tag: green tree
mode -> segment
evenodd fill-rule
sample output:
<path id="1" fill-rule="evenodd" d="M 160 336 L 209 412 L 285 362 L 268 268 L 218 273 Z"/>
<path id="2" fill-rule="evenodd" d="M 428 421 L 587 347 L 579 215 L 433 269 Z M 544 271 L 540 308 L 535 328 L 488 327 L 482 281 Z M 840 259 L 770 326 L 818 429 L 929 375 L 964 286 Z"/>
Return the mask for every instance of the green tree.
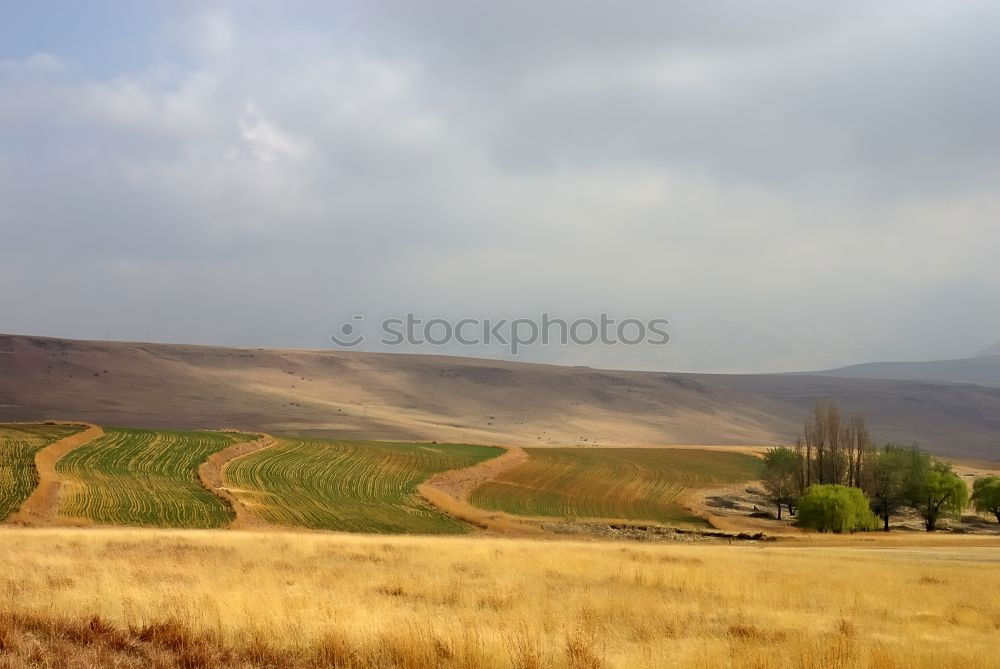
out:
<path id="1" fill-rule="evenodd" d="M 916 456 L 911 451 L 891 445 L 887 445 L 881 448 L 870 451 L 867 456 L 863 479 L 862 488 L 871 500 L 872 510 L 882 519 L 884 531 L 889 531 L 889 519 L 908 503 L 908 474 L 913 470 L 913 461 Z"/>
<path id="2" fill-rule="evenodd" d="M 871 509 L 868 500 L 860 489 L 837 484 L 811 485 L 799 501 L 798 522 L 800 526 L 817 530 L 821 532 L 832 532 L 837 533 L 874 530 L 878 527 L 878 521 Z"/>
<path id="3" fill-rule="evenodd" d="M 1000 476 L 991 476 L 980 478 L 975 481 L 973 489 L 972 501 L 976 510 L 982 513 L 990 513 L 996 516 L 998 523 L 1000 523 Z"/>
<path id="4" fill-rule="evenodd" d="M 925 521 L 926 531 L 934 531 L 941 514 L 951 514 L 958 515 L 968 502 L 968 490 L 964 481 L 953 472 L 950 464 L 936 460 L 920 475 L 915 475 L 911 480 L 910 505 L 921 514 Z"/>
<path id="5" fill-rule="evenodd" d="M 777 508 L 777 519 L 782 519 L 782 504 L 786 505 L 790 513 L 794 515 L 794 506 L 799 484 L 798 480 L 800 468 L 799 458 L 795 451 L 786 447 L 770 448 L 763 456 L 764 461 L 763 484 Z"/>

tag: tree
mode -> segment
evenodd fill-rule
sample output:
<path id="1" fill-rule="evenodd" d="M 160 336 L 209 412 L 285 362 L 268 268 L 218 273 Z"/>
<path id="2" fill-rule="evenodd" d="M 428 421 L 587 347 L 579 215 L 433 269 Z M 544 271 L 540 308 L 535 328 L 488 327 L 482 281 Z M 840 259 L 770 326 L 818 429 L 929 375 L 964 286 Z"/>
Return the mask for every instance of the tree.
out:
<path id="1" fill-rule="evenodd" d="M 980 478 L 975 481 L 973 489 L 972 501 L 976 510 L 982 513 L 990 513 L 996 516 L 998 523 L 1000 523 L 1000 476 L 991 476 Z"/>
<path id="2" fill-rule="evenodd" d="M 777 519 L 782 519 L 782 503 L 787 506 L 790 513 L 794 515 L 794 504 L 799 485 L 799 476 L 800 468 L 798 455 L 791 449 L 786 447 L 770 448 L 764 455 L 764 465 L 763 480 L 764 486 L 777 506 Z"/>
<path id="3" fill-rule="evenodd" d="M 968 490 L 964 481 L 953 472 L 950 464 L 935 460 L 922 474 L 911 477 L 910 503 L 924 518 L 926 531 L 934 531 L 941 514 L 959 514 L 968 502 Z"/>
<path id="4" fill-rule="evenodd" d="M 802 438 L 805 453 L 804 476 L 806 488 L 813 483 L 845 483 L 850 486 L 859 486 L 864 460 L 870 451 L 871 439 L 864 418 L 858 414 L 844 419 L 836 403 L 829 401 L 817 401 L 811 415 L 804 423 Z"/>
<path id="5" fill-rule="evenodd" d="M 816 480 L 821 484 L 832 482 L 830 474 L 831 464 L 828 454 L 832 442 L 836 441 L 840 431 L 840 413 L 835 403 L 829 402 L 817 401 L 814 407 L 813 415 L 804 427 L 804 435 L 811 466 L 812 464 L 812 454 L 815 453 L 815 463 L 814 467 Z"/>
<path id="6" fill-rule="evenodd" d="M 803 450 L 802 438 L 796 438 L 795 446 L 793 450 L 797 459 L 797 465 L 796 496 L 800 497 L 808 487 L 808 473 L 809 461 L 807 452 Z"/>
<path id="7" fill-rule="evenodd" d="M 874 530 L 878 527 L 878 521 L 870 508 L 868 500 L 860 489 L 836 484 L 819 484 L 810 486 L 806 493 L 799 501 L 798 525 L 824 532 L 832 532 L 837 533 Z"/>
<path id="8" fill-rule="evenodd" d="M 912 452 L 892 445 L 887 445 L 883 448 L 870 451 L 867 457 L 867 465 L 864 471 L 863 489 L 871 500 L 872 510 L 882 519 L 884 531 L 889 531 L 889 518 L 908 502 L 908 473 L 912 470 L 914 456 Z"/>
<path id="9" fill-rule="evenodd" d="M 848 477 L 847 484 L 851 486 L 862 487 L 862 480 L 863 464 L 870 454 L 871 446 L 871 441 L 866 422 L 862 415 L 854 415 L 850 417 L 845 436 L 848 453 Z"/>

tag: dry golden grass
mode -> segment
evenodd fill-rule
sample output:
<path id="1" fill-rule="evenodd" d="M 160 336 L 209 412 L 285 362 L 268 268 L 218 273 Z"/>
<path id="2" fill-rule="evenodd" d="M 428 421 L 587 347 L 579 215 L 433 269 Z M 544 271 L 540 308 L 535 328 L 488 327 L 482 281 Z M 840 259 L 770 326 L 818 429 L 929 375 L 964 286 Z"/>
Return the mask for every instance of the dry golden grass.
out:
<path id="1" fill-rule="evenodd" d="M 958 548 L 900 547 L 885 551 L 850 548 L 701 545 L 658 545 L 469 537 L 384 537 L 348 535 L 121 529 L 3 529 L 0 535 L 0 667 L 52 666 L 195 667 L 599 667 L 740 667 L 938 669 L 998 666 L 996 643 L 1000 630 L 1000 549 L 971 542 Z"/>

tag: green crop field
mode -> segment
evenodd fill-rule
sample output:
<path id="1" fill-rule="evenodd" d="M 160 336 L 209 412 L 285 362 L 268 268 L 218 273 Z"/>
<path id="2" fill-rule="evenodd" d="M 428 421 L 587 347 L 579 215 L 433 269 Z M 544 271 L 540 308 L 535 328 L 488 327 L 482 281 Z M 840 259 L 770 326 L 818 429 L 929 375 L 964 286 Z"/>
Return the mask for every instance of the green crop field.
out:
<path id="1" fill-rule="evenodd" d="M 34 456 L 37 451 L 51 443 L 81 431 L 83 427 L 62 425 L 17 425 L 0 425 L 0 520 L 4 520 L 17 510 L 34 489 L 38 482 L 38 477 L 34 462 Z"/>
<path id="2" fill-rule="evenodd" d="M 528 448 L 529 460 L 476 489 L 470 497 L 471 503 L 483 509 L 503 511 L 516 515 L 637 520 L 667 523 L 679 522 L 703 524 L 703 520 L 695 517 L 678 503 L 678 498 L 686 489 L 714 484 L 754 479 L 760 475 L 760 460 L 746 454 L 692 449 L 644 449 Z"/>
<path id="3" fill-rule="evenodd" d="M 106 524 L 207 528 L 225 526 L 232 519 L 232 512 L 225 503 L 201 486 L 197 474 L 198 467 L 211 454 L 239 441 L 254 439 L 256 435 L 200 431 L 190 432 L 108 428 L 103 436 L 71 452 L 58 461 L 56 469 L 65 486 L 60 512 L 62 516 L 87 519 Z"/>
<path id="4" fill-rule="evenodd" d="M 468 529 L 465 525 L 422 502 L 416 492 L 417 486 L 436 472 L 466 467 L 503 453 L 501 449 L 481 446 L 441 444 L 340 441 L 295 438 L 279 440 L 278 445 L 232 461 L 225 471 L 226 486 L 260 518 L 277 525 L 365 532 L 406 533 L 458 533 Z"/>

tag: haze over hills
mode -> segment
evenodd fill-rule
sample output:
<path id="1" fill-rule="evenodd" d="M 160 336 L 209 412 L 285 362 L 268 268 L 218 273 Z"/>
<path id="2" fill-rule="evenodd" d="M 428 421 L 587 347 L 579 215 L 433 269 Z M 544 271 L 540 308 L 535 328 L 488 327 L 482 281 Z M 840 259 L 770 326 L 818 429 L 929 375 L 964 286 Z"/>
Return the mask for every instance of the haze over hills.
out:
<path id="1" fill-rule="evenodd" d="M 918 380 L 973 384 L 1000 388 L 1000 352 L 990 353 L 996 345 L 977 357 L 961 359 L 920 362 L 877 362 L 853 365 L 835 369 L 804 373 L 804 374 L 846 378 L 871 378 L 905 380 Z"/>
<path id="2" fill-rule="evenodd" d="M 938 452 L 966 457 L 989 457 L 991 448 L 1000 444 L 1000 388 L 904 380 L 881 380 L 799 375 L 721 375 L 615 371 L 429 355 L 218 347 L 73 340 L 0 334 L 0 420 L 83 419 L 110 425 L 260 429 L 273 432 L 531 445 L 777 444 L 794 439 L 802 420 L 817 399 L 836 399 L 847 412 L 865 412 L 878 439 L 921 444 Z"/>
<path id="3" fill-rule="evenodd" d="M 1000 355 L 1000 341 L 998 341 L 993 344 L 985 349 L 984 349 L 977 355 L 980 357 L 985 357 L 989 356 Z"/>

